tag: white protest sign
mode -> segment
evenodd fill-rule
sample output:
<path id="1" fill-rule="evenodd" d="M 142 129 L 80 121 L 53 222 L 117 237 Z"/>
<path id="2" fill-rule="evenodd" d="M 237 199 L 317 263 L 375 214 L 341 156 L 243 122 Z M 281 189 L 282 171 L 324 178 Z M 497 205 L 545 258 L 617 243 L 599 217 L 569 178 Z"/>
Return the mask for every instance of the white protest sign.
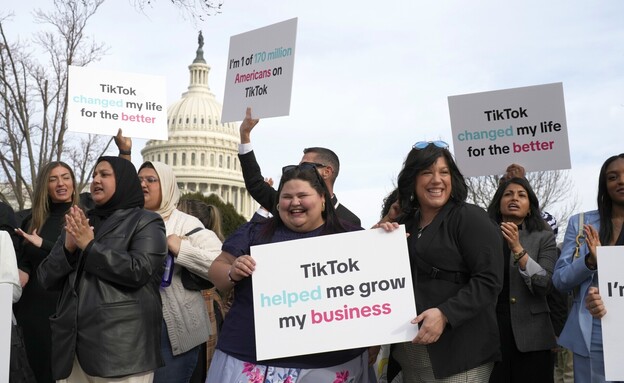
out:
<path id="1" fill-rule="evenodd" d="M 166 101 L 166 81 L 163 76 L 118 72 L 94 69 L 86 67 L 69 66 L 68 101 L 68 130 L 76 132 L 99 134 L 112 136 L 116 135 L 119 128 L 123 130 L 124 136 L 131 137 L 162 140 L 168 140 Z"/>
<path id="2" fill-rule="evenodd" d="M 606 381 L 624 381 L 624 339 L 624 330 L 621 325 L 624 318 L 624 246 L 599 246 L 597 250 L 599 281 L 599 290 L 605 306 L 607 313 L 601 320 L 602 327 L 603 347 Z"/>
<path id="3" fill-rule="evenodd" d="M 246 107 L 252 107 L 253 118 L 262 118 L 288 115 L 290 111 L 297 25 L 297 17 L 282 22 L 231 37 L 228 58 L 224 98 L 221 120 L 224 122 L 241 121 L 245 116 Z"/>
<path id="4" fill-rule="evenodd" d="M 416 310 L 405 230 L 403 226 L 389 233 L 379 229 L 351 232 L 251 247 L 251 255 L 256 261 L 256 268 L 252 278 L 257 359 L 261 360 L 408 341 L 416 336 L 418 328 L 409 322 L 416 317 Z"/>
<path id="5" fill-rule="evenodd" d="M 9 382 L 10 349 L 12 312 L 12 297 L 13 285 L 6 283 L 0 283 L 0 382 Z"/>
<path id="6" fill-rule="evenodd" d="M 453 139 L 454 156 L 464 176 L 481 176 L 497 174 L 503 174 L 508 165 L 515 163 L 522 165 L 527 171 L 538 171 L 567 169 L 571 167 L 563 91 L 562 83 L 549 84 L 463 95 L 449 96 L 448 100 Z"/>

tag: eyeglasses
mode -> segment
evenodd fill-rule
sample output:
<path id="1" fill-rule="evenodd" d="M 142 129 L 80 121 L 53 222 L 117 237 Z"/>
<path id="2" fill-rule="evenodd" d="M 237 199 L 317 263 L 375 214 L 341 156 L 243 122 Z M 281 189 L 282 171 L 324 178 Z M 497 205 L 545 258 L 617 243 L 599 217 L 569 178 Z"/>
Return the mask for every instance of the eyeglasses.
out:
<path id="1" fill-rule="evenodd" d="M 141 183 L 145 181 L 148 184 L 152 184 L 158 182 L 159 180 L 158 178 L 151 176 L 147 177 L 143 177 L 139 176 L 138 178 L 140 182 Z"/>
<path id="2" fill-rule="evenodd" d="M 420 141 L 416 143 L 412 146 L 414 148 L 412 149 L 420 150 L 424 149 L 430 145 L 431 144 L 432 144 L 439 148 L 443 149 L 447 149 L 449 148 L 449 144 L 444 141 L 438 140 L 436 141 Z"/>
<path id="3" fill-rule="evenodd" d="M 321 164 L 315 163 L 307 162 L 303 162 L 298 165 L 288 165 L 283 167 L 282 170 L 282 175 L 283 175 L 289 172 L 297 169 L 300 170 L 314 170 L 316 173 L 317 166 L 325 167 L 323 166 L 326 166 Z"/>

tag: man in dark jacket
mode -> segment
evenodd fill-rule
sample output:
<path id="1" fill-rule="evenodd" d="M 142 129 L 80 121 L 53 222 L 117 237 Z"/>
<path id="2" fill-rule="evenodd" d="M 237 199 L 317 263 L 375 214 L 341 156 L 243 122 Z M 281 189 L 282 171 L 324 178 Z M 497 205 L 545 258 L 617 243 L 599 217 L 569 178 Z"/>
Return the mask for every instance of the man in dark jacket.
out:
<path id="1" fill-rule="evenodd" d="M 263 207 L 270 212 L 274 210 L 278 198 L 276 190 L 266 183 L 256 159 L 251 144 L 250 135 L 253 128 L 260 120 L 251 118 L 251 109 L 247 108 L 246 116 L 240 127 L 240 132 L 241 144 L 239 148 L 239 158 L 246 187 L 251 196 Z M 308 163 L 314 165 L 325 182 L 332 197 L 332 202 L 339 218 L 358 226 L 362 226 L 359 218 L 347 208 L 339 202 L 333 191 L 333 187 L 339 172 L 339 160 L 337 155 L 332 151 L 326 148 L 318 147 L 304 149 L 304 155 L 299 163 Z"/>

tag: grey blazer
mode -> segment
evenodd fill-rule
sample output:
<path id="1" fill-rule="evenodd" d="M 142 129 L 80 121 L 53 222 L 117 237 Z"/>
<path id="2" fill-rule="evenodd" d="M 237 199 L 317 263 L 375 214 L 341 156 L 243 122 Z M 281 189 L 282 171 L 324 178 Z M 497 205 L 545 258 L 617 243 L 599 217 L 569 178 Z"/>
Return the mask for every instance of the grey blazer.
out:
<path id="1" fill-rule="evenodd" d="M 555 236 L 550 230 L 546 230 L 529 232 L 525 230 L 520 230 L 520 243 L 527 252 L 530 258 L 527 263 L 526 271 L 522 272 L 516 263 L 514 264 L 513 254 L 510 250 L 509 274 L 510 310 L 513 334 L 519 351 L 525 352 L 550 349 L 556 347 L 556 340 L 553 327 L 550 318 L 550 310 L 545 296 L 550 293 L 553 287 L 552 280 L 552 275 L 557 256 Z M 541 270 L 529 276 L 522 274 L 536 270 Z"/>

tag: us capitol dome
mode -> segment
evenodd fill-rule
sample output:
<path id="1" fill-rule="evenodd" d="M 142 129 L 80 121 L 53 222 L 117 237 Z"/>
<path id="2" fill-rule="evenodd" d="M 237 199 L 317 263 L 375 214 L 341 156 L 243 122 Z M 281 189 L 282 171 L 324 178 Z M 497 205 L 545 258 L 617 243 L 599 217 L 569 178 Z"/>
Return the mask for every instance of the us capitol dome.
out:
<path id="1" fill-rule="evenodd" d="M 190 81 L 187 92 L 183 93 L 181 99 L 169 106 L 167 111 L 168 141 L 156 140 L 148 140 L 141 152 L 144 161 L 157 161 L 166 163 L 172 167 L 182 194 L 199 192 L 206 196 L 216 194 L 221 200 L 234 206 L 237 212 L 247 219 L 251 218 L 258 205 L 246 190 L 238 158 L 238 145 L 240 141 L 238 126 L 233 123 L 221 123 L 222 105 L 218 102 L 208 86 L 208 77 L 210 68 L 203 57 L 203 37 L 200 31 L 198 40 L 199 44 L 194 61 L 189 67 Z"/>

